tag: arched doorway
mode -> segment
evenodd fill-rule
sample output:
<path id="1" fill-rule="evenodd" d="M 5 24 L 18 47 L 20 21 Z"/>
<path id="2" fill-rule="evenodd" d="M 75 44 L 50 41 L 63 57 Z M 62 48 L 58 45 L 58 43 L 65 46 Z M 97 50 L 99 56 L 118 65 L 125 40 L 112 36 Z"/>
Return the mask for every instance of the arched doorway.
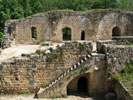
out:
<path id="1" fill-rule="evenodd" d="M 81 32 L 81 40 L 85 40 L 85 31 L 83 29 Z"/>
<path id="2" fill-rule="evenodd" d="M 113 28 L 112 31 L 112 36 L 120 36 L 121 35 L 121 31 L 119 27 L 117 27 L 117 26 Z"/>
<path id="3" fill-rule="evenodd" d="M 68 27 L 66 27 L 62 29 L 63 39 L 65 41 L 67 41 L 71 40 L 71 29 Z"/>
<path id="4" fill-rule="evenodd" d="M 86 77 L 82 77 L 78 79 L 77 88 L 78 93 L 88 93 L 88 79 Z"/>

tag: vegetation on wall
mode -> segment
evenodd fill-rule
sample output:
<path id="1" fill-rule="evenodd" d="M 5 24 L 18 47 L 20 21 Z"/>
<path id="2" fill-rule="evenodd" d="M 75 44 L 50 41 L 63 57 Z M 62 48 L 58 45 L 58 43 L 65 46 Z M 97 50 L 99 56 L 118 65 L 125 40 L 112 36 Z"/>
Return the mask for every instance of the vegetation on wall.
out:
<path id="1" fill-rule="evenodd" d="M 113 75 L 113 79 L 119 81 L 121 81 L 126 87 L 129 91 L 129 93 L 133 94 L 133 61 L 132 61 L 128 64 L 126 64 L 125 68 L 119 73 L 115 75 Z"/>
<path id="2" fill-rule="evenodd" d="M 133 9 L 133 0 L 0 0 L 0 40 L 2 39 L 2 35 L 4 30 L 4 24 L 6 20 L 11 19 L 17 19 L 32 15 L 33 14 L 41 12 L 45 12 L 53 10 L 64 9 L 71 9 L 75 11 L 83 11 L 91 9 L 100 9 L 112 8 L 129 9 Z"/>

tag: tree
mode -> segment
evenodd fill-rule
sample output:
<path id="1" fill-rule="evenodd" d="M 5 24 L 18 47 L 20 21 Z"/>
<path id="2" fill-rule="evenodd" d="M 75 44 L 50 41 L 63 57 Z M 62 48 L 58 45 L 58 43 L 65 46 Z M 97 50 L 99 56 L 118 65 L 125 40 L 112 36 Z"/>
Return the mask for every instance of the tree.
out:
<path id="1" fill-rule="evenodd" d="M 115 0 L 94 0 L 93 3 L 92 9 L 97 9 L 98 8 L 102 9 L 111 8 L 116 8 L 117 6 L 117 1 Z"/>

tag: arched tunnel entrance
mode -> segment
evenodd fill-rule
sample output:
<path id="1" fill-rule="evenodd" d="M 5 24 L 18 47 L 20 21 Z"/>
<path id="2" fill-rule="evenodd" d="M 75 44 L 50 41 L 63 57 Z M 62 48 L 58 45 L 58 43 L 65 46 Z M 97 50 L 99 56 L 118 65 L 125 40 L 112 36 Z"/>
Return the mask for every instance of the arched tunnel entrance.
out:
<path id="1" fill-rule="evenodd" d="M 78 93 L 88 93 L 88 79 L 86 77 L 83 77 L 79 78 L 77 86 L 77 89 Z"/>
<path id="2" fill-rule="evenodd" d="M 76 77 L 72 80 L 71 81 L 67 86 L 67 95 L 89 95 L 89 82 L 90 76 L 89 78 L 90 74 L 91 73 L 85 73 L 87 74 L 80 75 Z"/>
<path id="3" fill-rule="evenodd" d="M 112 31 L 112 36 L 121 36 L 121 31 L 120 27 L 117 27 L 117 26 L 113 28 Z"/>

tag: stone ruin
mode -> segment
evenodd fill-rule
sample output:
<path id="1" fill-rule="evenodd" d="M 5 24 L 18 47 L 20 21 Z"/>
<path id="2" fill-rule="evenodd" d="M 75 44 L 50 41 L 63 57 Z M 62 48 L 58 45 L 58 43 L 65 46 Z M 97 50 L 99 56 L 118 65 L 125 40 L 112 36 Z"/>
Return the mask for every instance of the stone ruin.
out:
<path id="1" fill-rule="evenodd" d="M 53 43 L 63 43 L 63 46 L 57 46 L 56 49 L 50 47 L 47 51 L 45 50 L 38 50 L 37 52 L 27 55 L 23 54 L 21 58 L 13 58 L 12 60 L 8 61 L 1 62 L 0 67 L 0 93 L 36 93 L 36 96 L 40 98 L 45 97 L 64 97 L 70 94 L 85 93 L 90 96 L 94 96 L 103 95 L 111 91 L 116 92 L 117 97 L 123 97 L 127 100 L 131 100 L 132 95 L 126 94 L 124 90 L 122 90 L 121 93 L 118 93 L 118 88 L 116 88 L 115 84 L 111 84 L 110 74 L 120 72 L 124 68 L 125 64 L 130 62 L 133 58 L 133 45 L 128 45 L 133 43 L 133 11 L 109 10 L 96 10 L 94 11 L 83 12 L 65 11 L 56 11 L 45 13 L 41 13 L 37 14 L 21 19 L 13 20 L 9 20 L 5 22 L 4 38 L 2 42 L 2 47 L 5 48 L 23 44 L 23 45 L 27 45 L 45 43 L 46 41 L 50 41 Z M 93 44 L 96 43 L 96 50 L 93 50 Z M 123 86 L 119 85 L 119 89 Z"/>
<path id="2" fill-rule="evenodd" d="M 82 12 L 66 11 L 56 11 L 45 13 L 41 13 L 37 14 L 21 19 L 14 20 L 10 20 L 6 21 L 5 25 L 3 45 L 9 46 L 21 44 L 36 44 L 45 41 L 62 42 L 65 40 L 88 40 L 86 41 L 108 40 L 112 39 L 112 36 L 132 36 L 133 30 L 132 25 L 133 27 L 133 15 L 131 11 L 111 10 L 97 10 L 95 11 Z M 36 32 L 37 37 L 33 36 L 35 32 Z"/>

